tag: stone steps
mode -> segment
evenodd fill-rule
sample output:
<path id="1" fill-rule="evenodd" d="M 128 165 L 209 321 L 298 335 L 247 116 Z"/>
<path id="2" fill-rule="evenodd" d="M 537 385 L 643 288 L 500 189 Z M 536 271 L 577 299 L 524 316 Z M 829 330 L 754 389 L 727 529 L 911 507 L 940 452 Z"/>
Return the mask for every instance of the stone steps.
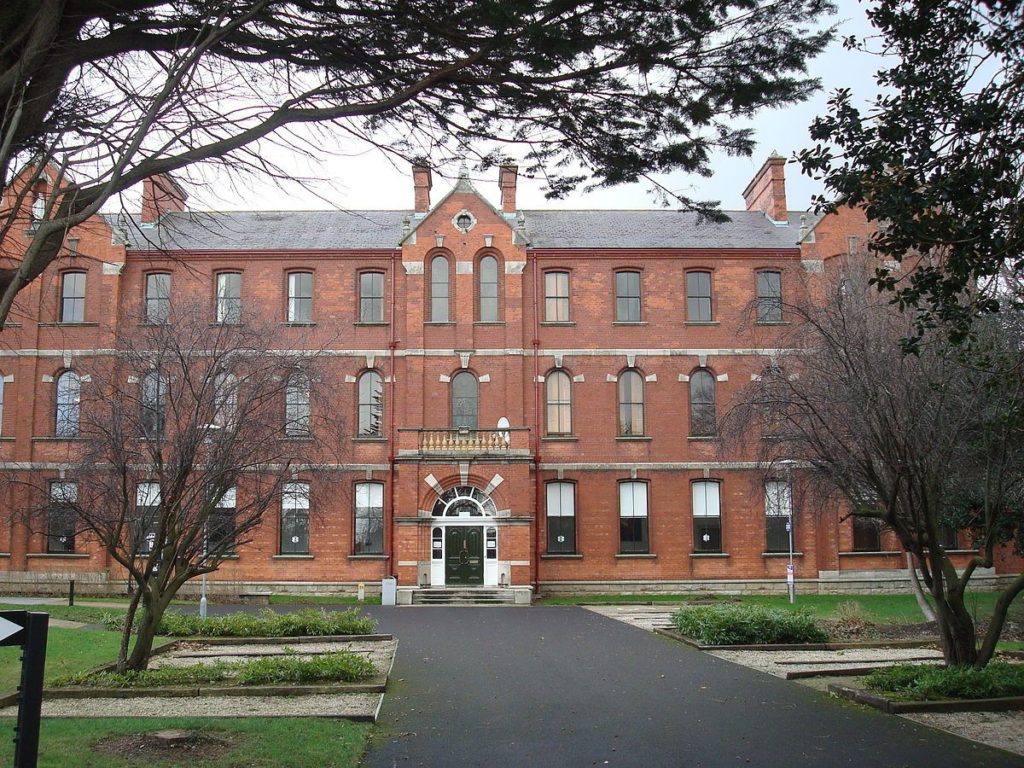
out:
<path id="1" fill-rule="evenodd" d="M 515 605 L 515 596 L 513 590 L 496 588 L 434 588 L 415 590 L 412 595 L 412 604 L 417 605 Z"/>

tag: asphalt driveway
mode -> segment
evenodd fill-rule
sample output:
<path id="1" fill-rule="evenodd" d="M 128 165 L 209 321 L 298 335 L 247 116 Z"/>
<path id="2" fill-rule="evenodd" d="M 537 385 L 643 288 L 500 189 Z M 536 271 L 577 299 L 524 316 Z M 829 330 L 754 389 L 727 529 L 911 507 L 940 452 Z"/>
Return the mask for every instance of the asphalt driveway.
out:
<path id="1" fill-rule="evenodd" d="M 833 699 L 811 689 L 720 660 L 647 632 L 575 607 L 501 608 L 369 608 L 380 621 L 380 628 L 399 637 L 398 653 L 381 716 L 382 737 L 371 747 L 363 763 L 368 768 L 471 766 L 621 766 L 708 768 L 720 766 L 861 766 L 865 768 L 1024 767 L 1024 759 L 906 721 Z"/>

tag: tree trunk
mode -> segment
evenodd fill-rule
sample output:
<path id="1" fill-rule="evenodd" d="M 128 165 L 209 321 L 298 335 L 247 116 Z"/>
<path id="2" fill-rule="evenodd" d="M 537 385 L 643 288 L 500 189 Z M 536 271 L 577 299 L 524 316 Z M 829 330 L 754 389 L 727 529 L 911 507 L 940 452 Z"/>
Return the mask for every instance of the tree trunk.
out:
<path id="1" fill-rule="evenodd" d="M 152 597 L 149 601 L 144 603 L 142 617 L 138 627 L 135 644 L 125 666 L 126 670 L 141 671 L 147 668 L 159 624 L 172 596 L 165 593 Z"/>
<path id="2" fill-rule="evenodd" d="M 927 622 L 936 622 L 936 615 L 934 610 L 928 602 L 918 576 L 913 556 L 910 552 L 906 552 L 905 555 L 912 586 L 912 592 Z"/>
<path id="3" fill-rule="evenodd" d="M 1024 589 L 1024 574 L 1019 574 L 1014 580 L 998 597 L 976 661 L 977 666 L 984 666 L 991 660 L 1002 632 L 1007 616 L 1008 609 L 1013 601 Z"/>
<path id="4" fill-rule="evenodd" d="M 944 659 L 946 666 L 977 665 L 978 661 L 976 630 L 973 620 L 965 607 L 962 593 L 953 591 L 936 598 L 936 615 Z"/>
<path id="5" fill-rule="evenodd" d="M 126 615 L 119 646 L 116 667 L 117 673 L 124 673 L 127 668 L 128 650 L 130 645 L 134 627 L 134 620 L 142 594 L 142 586 L 141 584 L 133 591 Z"/>

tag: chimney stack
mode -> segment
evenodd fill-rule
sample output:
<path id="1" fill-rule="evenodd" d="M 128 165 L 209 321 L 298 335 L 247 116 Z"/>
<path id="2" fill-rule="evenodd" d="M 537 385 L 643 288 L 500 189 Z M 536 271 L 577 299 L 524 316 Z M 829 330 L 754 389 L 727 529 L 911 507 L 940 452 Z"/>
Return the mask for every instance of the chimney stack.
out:
<path id="1" fill-rule="evenodd" d="M 186 210 L 187 194 L 169 174 L 158 174 L 144 179 L 141 218 L 142 223 L 155 223 L 165 214 L 173 212 L 182 212 Z"/>
<path id="2" fill-rule="evenodd" d="M 499 186 L 501 194 L 501 203 L 503 212 L 512 213 L 516 212 L 516 202 L 517 166 L 510 161 L 505 161 L 499 167 Z"/>
<path id="3" fill-rule="evenodd" d="M 430 207 L 430 192 L 432 185 L 432 178 L 430 168 L 423 164 L 418 164 L 413 166 L 414 194 L 414 210 L 417 212 L 427 212 Z"/>
<path id="4" fill-rule="evenodd" d="M 788 211 L 785 190 L 785 177 L 784 168 L 786 161 L 783 157 L 774 152 L 768 158 L 743 192 L 747 211 L 757 210 L 765 213 L 767 217 L 776 222 L 788 222 Z"/>

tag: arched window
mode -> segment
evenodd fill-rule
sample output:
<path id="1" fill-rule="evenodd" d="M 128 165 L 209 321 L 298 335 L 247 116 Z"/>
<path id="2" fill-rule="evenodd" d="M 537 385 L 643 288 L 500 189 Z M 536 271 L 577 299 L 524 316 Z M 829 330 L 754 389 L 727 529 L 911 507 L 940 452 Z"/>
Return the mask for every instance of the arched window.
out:
<path id="1" fill-rule="evenodd" d="M 438 255 L 431 260 L 430 269 L 430 322 L 449 322 L 449 301 L 450 293 L 448 260 L 443 256 Z"/>
<path id="2" fill-rule="evenodd" d="M 381 436 L 382 432 L 384 409 L 384 394 L 382 377 L 375 371 L 371 370 L 363 373 L 358 379 L 358 435 L 362 437 Z"/>
<path id="3" fill-rule="evenodd" d="M 463 371 L 454 376 L 451 383 L 451 427 L 458 428 L 476 429 L 478 424 L 478 383 L 476 377 L 470 373 Z"/>
<path id="4" fill-rule="evenodd" d="M 289 437 L 308 437 L 310 433 L 310 400 L 309 381 L 306 375 L 300 372 L 293 372 L 288 379 L 285 394 L 285 434 Z"/>
<path id="5" fill-rule="evenodd" d="M 620 374 L 618 383 L 619 417 L 619 436 L 644 436 L 644 403 L 643 378 L 635 369 L 629 369 Z"/>
<path id="6" fill-rule="evenodd" d="M 547 434 L 552 435 L 568 435 L 572 433 L 571 410 L 571 381 L 569 375 L 563 371 L 556 371 L 550 373 L 546 379 L 547 411 Z"/>
<path id="7" fill-rule="evenodd" d="M 163 437 L 165 421 L 165 411 L 168 386 L 166 378 L 162 376 L 156 371 L 149 371 L 142 380 L 141 417 L 142 433 L 147 438 L 157 440 Z"/>
<path id="8" fill-rule="evenodd" d="M 717 434 L 716 421 L 715 390 L 715 378 L 707 369 L 699 369 L 690 375 L 690 407 L 691 411 L 690 430 L 690 435 L 696 437 L 709 437 Z"/>
<path id="9" fill-rule="evenodd" d="M 66 371 L 57 378 L 56 393 L 55 434 L 59 437 L 75 437 L 79 435 L 80 412 L 80 390 L 81 384 L 80 377 L 74 371 Z"/>
<path id="10" fill-rule="evenodd" d="M 484 322 L 497 322 L 499 318 L 499 289 L 498 262 L 496 258 L 488 255 L 483 257 L 479 263 L 479 321 Z"/>

